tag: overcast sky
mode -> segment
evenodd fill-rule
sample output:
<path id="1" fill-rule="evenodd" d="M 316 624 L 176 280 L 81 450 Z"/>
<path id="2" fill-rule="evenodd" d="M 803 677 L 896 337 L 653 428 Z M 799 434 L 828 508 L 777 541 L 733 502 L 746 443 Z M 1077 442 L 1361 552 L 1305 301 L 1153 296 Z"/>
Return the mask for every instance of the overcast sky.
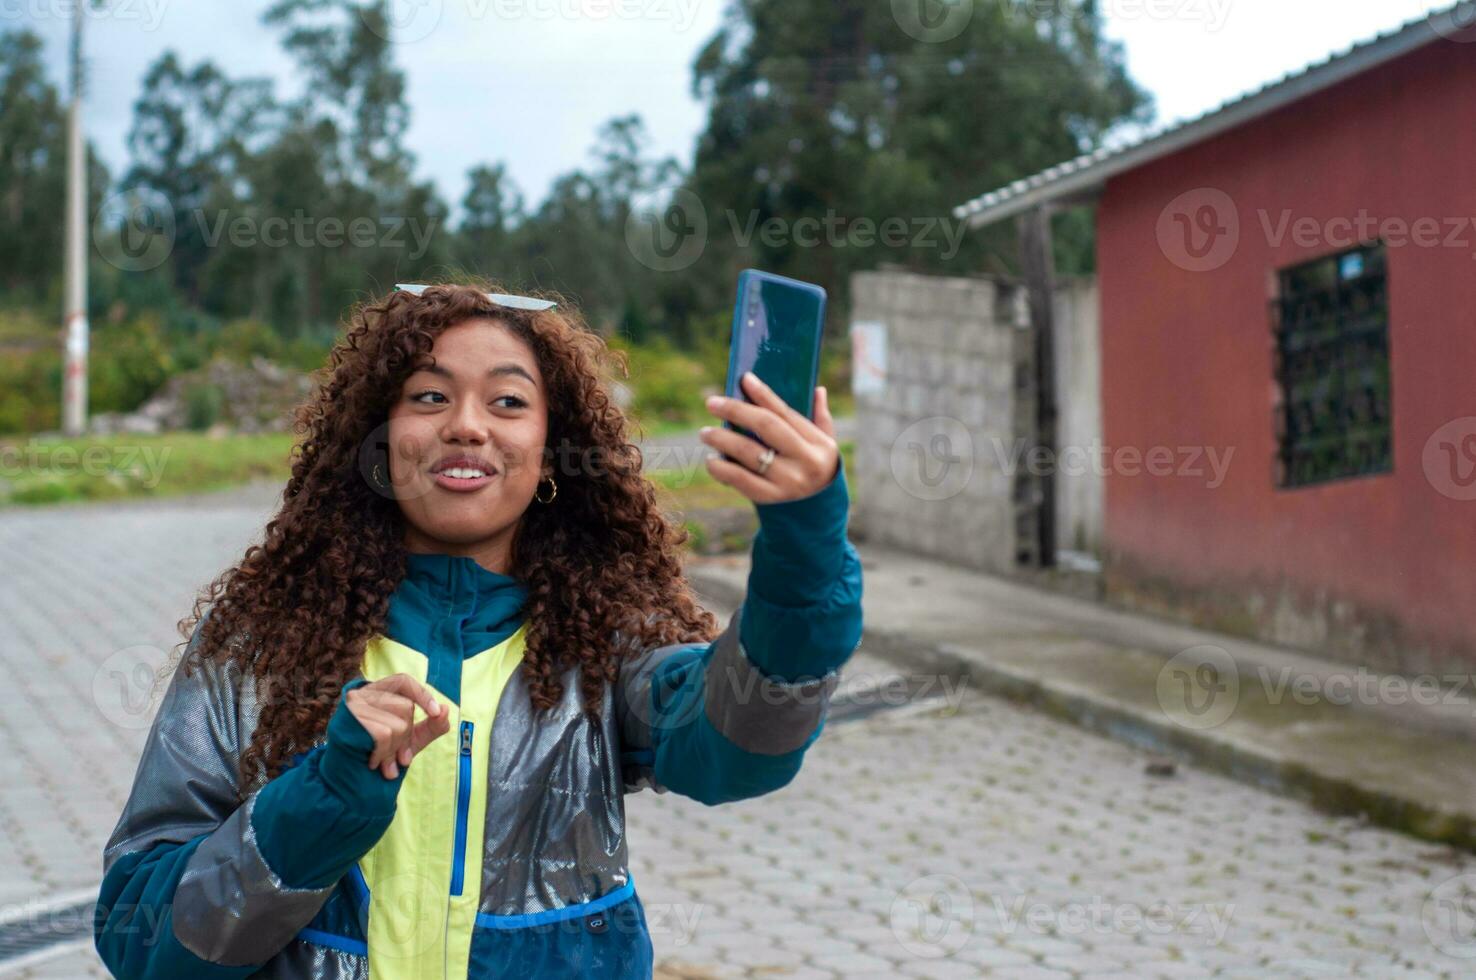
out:
<path id="1" fill-rule="evenodd" d="M 583 163 L 599 124 L 613 116 L 637 111 L 645 120 L 657 150 L 689 164 L 704 112 L 690 94 L 690 62 L 719 24 L 726 0 L 394 0 L 392 10 L 399 23 L 399 62 L 407 73 L 413 118 L 408 140 L 423 175 L 434 179 L 449 202 L 459 202 L 469 166 L 503 159 L 531 205 L 540 199 L 555 176 Z M 1101 0 L 1112 36 L 1126 43 L 1130 72 L 1156 97 L 1160 121 L 1189 117 L 1338 50 L 1449 4 L 1434 0 Z M 89 135 L 117 176 L 127 166 L 125 135 L 146 67 L 163 51 L 174 47 L 189 63 L 210 58 L 232 76 L 273 76 L 282 94 L 292 94 L 297 82 L 275 34 L 258 23 L 268 0 L 106 0 L 107 12 L 89 15 L 87 47 L 91 76 L 86 118 Z M 63 81 L 71 0 L 0 0 L 0 30 L 27 25 L 43 36 L 54 79 Z M 978 4 L 1005 0 L 953 0 Z"/>

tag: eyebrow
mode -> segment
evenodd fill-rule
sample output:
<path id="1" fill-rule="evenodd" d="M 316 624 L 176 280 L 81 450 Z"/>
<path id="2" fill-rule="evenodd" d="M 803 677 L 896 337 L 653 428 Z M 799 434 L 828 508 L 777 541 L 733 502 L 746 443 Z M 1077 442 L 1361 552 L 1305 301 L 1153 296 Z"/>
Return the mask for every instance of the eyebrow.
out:
<path id="1" fill-rule="evenodd" d="M 496 377 L 511 375 L 523 377 L 537 389 L 537 382 L 522 366 L 514 362 L 504 362 L 493 367 L 487 372 L 487 376 Z M 429 364 L 417 369 L 448 378 L 453 378 L 452 372 L 446 368 L 437 364 Z"/>

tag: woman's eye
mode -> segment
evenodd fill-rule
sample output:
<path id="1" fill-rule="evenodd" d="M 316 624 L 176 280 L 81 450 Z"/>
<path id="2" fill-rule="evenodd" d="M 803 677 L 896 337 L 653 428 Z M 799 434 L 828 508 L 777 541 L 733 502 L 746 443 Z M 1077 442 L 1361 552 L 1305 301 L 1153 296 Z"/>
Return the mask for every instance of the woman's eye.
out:
<path id="1" fill-rule="evenodd" d="M 410 401 L 422 404 L 446 404 L 446 398 L 441 392 L 433 390 L 426 390 L 410 396 Z M 506 402 L 502 407 L 517 409 L 527 407 L 527 401 L 515 395 L 505 395 L 493 400 L 493 404 L 497 405 Z"/>

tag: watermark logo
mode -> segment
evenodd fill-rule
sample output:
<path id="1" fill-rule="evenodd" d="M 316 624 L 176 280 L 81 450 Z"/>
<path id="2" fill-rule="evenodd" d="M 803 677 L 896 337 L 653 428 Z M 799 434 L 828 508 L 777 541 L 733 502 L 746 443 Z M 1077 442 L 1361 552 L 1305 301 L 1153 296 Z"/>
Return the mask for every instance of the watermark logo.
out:
<path id="1" fill-rule="evenodd" d="M 755 238 L 764 246 L 775 249 L 790 245 L 805 249 L 821 247 L 866 249 L 879 245 L 886 248 L 937 251 L 945 262 L 958 253 L 967 229 L 964 220 L 953 221 L 939 216 L 887 216 L 878 220 L 868 216 L 851 217 L 828 208 L 824 216 L 808 215 L 793 219 L 772 216 L 760 222 L 760 213 L 752 210 L 742 222 L 737 212 L 730 210 L 725 213 L 734 242 L 746 249 Z"/>
<path id="2" fill-rule="evenodd" d="M 899 486 L 912 497 L 923 500 L 940 501 L 954 497 L 967 486 L 974 470 L 975 454 L 972 433 L 959 419 L 946 416 L 935 416 L 917 421 L 906 427 L 893 442 L 890 454 L 891 471 Z"/>
<path id="3" fill-rule="evenodd" d="M 1057 25 L 1067 20 L 1079 20 L 1086 16 L 1100 16 L 1102 20 L 1114 23 L 1141 21 L 1200 23 L 1208 33 L 1217 33 L 1225 26 L 1236 0 L 1098 0 L 1094 4 L 1064 3 L 1059 0 L 996 0 L 1006 16 L 1046 24 Z"/>
<path id="4" fill-rule="evenodd" d="M 376 31 L 385 30 L 388 36 L 384 39 L 398 43 L 414 43 L 429 37 L 440 24 L 444 12 L 443 0 L 387 0 L 383 5 L 360 7 L 360 17 L 370 29 Z"/>
<path id="5" fill-rule="evenodd" d="M 700 258 L 708 241 L 708 218 L 705 206 L 696 194 L 686 187 L 660 189 L 636 196 L 625 224 L 625 241 L 632 255 L 645 266 L 657 272 L 671 272 L 688 268 Z"/>
<path id="6" fill-rule="evenodd" d="M 1011 478 L 1021 471 L 1037 477 L 1058 473 L 1073 477 L 1114 475 L 1128 477 L 1146 476 L 1202 480 L 1207 489 L 1218 489 L 1226 481 L 1235 452 L 1235 447 L 1158 445 L 1145 448 L 1136 446 L 1108 447 L 1096 438 L 1085 444 L 1071 444 L 1056 448 L 1031 444 L 1027 439 L 1018 438 L 1008 446 L 1001 437 L 992 436 L 988 442 L 993 463 Z"/>
<path id="7" fill-rule="evenodd" d="M 441 939 L 434 930 L 425 928 L 424 923 L 446 913 L 446 882 L 415 871 L 405 871 L 370 880 L 369 885 L 373 899 L 376 931 L 370 939 L 382 939 L 383 958 L 387 961 L 403 959 L 407 967 L 440 946 Z"/>
<path id="8" fill-rule="evenodd" d="M 92 19 L 139 24 L 144 31 L 152 32 L 160 26 L 170 0 L 112 0 L 96 4 L 91 0 L 0 0 L 0 22 L 25 20 L 34 22 L 50 18 L 71 21 L 80 9 L 83 15 Z"/>
<path id="9" fill-rule="evenodd" d="M 1003 935 L 1012 936 L 1023 930 L 1031 934 L 1052 937 L 1095 935 L 1106 937 L 1152 935 L 1204 938 L 1207 945 L 1216 946 L 1222 943 L 1234 913 L 1234 904 L 1198 903 L 1179 907 L 1164 899 L 1146 905 L 1130 902 L 1112 902 L 1100 895 L 1091 896 L 1090 900 L 1055 903 L 1032 901 L 1025 895 L 1018 895 L 1008 904 L 1003 896 L 995 895 L 991 900 Z"/>
<path id="10" fill-rule="evenodd" d="M 172 203 L 166 195 L 148 188 L 134 188 L 113 194 L 105 200 L 94 217 L 92 231 L 94 244 L 102 258 L 121 272 L 139 272 L 151 270 L 161 265 L 172 252 L 176 236 L 175 212 Z"/>
<path id="11" fill-rule="evenodd" d="M 1162 253 L 1176 266 L 1190 272 L 1207 272 L 1221 268 L 1233 257 L 1239 245 L 1241 229 L 1238 208 L 1228 194 L 1215 188 L 1200 188 L 1179 195 L 1161 212 L 1157 225 L 1157 240 Z"/>
<path id="12" fill-rule="evenodd" d="M 1218 727 L 1231 717 L 1239 700 L 1240 680 L 1237 666 L 1228 652 L 1221 647 L 1207 644 L 1192 647 L 1177 654 L 1163 665 L 1157 676 L 1156 692 L 1160 708 L 1169 719 L 1183 728 L 1202 730 Z"/>
<path id="13" fill-rule="evenodd" d="M 1426 478 L 1435 490 L 1444 496 L 1457 501 L 1476 500 L 1476 417 L 1465 417 L 1446 423 L 1427 440 L 1422 455 L 1422 464 Z"/>
<path id="14" fill-rule="evenodd" d="M 954 875 L 934 874 L 915 879 L 899 892 L 891 905 L 890 918 L 892 931 L 900 944 L 910 953 L 921 958 L 935 959 L 955 954 L 967 944 L 975 928 L 975 911 L 973 895 L 965 883 Z"/>
<path id="15" fill-rule="evenodd" d="M 966 29 L 972 18 L 974 11 L 974 0 L 892 0 L 891 4 L 894 20 L 903 31 L 915 39 L 927 43 L 941 43 L 957 37 Z"/>
<path id="16" fill-rule="evenodd" d="M 1464 43 L 1476 42 L 1476 4 L 1468 2 L 1431 16 L 1428 21 L 1435 32 L 1446 39 Z"/>
<path id="17" fill-rule="evenodd" d="M 93 701 L 99 712 L 109 723 L 126 730 L 145 730 L 150 726 L 155 709 L 163 694 L 159 673 L 166 661 L 165 652 L 151 645 L 135 645 L 115 651 L 100 664 L 93 675 L 92 688 Z"/>
<path id="18" fill-rule="evenodd" d="M 1421 910 L 1421 926 L 1432 945 L 1442 953 L 1458 959 L 1476 959 L 1476 873 L 1467 873 L 1444 880 L 1429 892 Z"/>
<path id="19" fill-rule="evenodd" d="M 222 209 L 208 215 L 203 209 L 195 209 L 191 216 L 206 247 L 215 249 L 224 241 L 238 249 L 295 247 L 301 249 L 313 248 L 406 249 L 409 260 L 417 260 L 425 254 L 437 229 L 437 221 L 395 215 L 361 216 L 346 220 L 337 216 L 316 217 L 299 208 L 291 216 L 273 215 L 262 217 L 249 213 L 235 214 Z"/>

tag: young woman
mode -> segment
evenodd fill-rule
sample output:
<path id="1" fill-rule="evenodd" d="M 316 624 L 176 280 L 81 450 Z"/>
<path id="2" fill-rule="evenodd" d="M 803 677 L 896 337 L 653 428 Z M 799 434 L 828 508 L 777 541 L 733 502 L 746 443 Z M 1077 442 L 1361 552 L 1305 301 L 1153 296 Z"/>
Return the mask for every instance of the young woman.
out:
<path id="1" fill-rule="evenodd" d="M 445 285 L 401 288 L 358 309 L 297 424 L 302 435 L 279 512 L 239 563 L 213 582 L 180 628 L 190 640 L 152 726 L 129 801 L 105 850 L 95 945 L 115 976 L 129 978 L 649 977 L 653 947 L 626 861 L 623 794 L 648 786 L 714 804 L 758 796 L 788 784 L 820 730 L 840 669 L 860 639 L 861 568 L 845 534 L 848 496 L 824 389 L 817 389 L 813 423 L 749 376 L 743 400 L 711 399 L 712 414 L 758 434 L 767 445 L 719 426 L 704 431 L 710 474 L 754 501 L 759 519 L 745 601 L 722 632 L 682 579 L 682 532 L 664 517 L 604 380 L 607 351 L 598 336 L 552 302 Z"/>

